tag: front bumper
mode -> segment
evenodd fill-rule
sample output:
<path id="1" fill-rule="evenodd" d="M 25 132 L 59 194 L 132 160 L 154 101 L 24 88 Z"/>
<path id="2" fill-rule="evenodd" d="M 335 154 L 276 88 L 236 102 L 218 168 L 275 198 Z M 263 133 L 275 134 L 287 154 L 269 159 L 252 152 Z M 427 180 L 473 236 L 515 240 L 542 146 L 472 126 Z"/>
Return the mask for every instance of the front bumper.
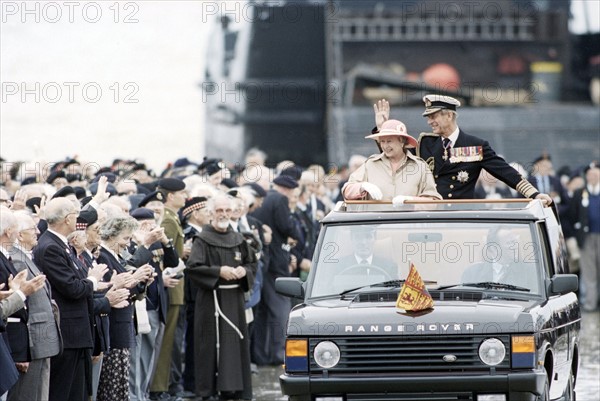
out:
<path id="1" fill-rule="evenodd" d="M 545 372 L 531 372 L 475 375 L 433 376 L 369 376 L 363 375 L 327 376 L 323 375 L 313 376 L 284 374 L 280 376 L 280 382 L 283 394 L 289 396 L 291 400 L 312 400 L 315 395 L 338 395 L 346 397 L 345 399 L 352 399 L 353 395 L 368 394 L 375 394 L 388 395 L 392 398 L 377 398 L 384 400 L 400 399 L 395 396 L 424 394 L 423 400 L 434 399 L 435 394 L 456 394 L 458 398 L 467 396 L 476 401 L 475 394 L 500 393 L 506 394 L 506 399 L 512 401 L 535 401 L 539 395 L 543 393 L 546 376 Z"/>

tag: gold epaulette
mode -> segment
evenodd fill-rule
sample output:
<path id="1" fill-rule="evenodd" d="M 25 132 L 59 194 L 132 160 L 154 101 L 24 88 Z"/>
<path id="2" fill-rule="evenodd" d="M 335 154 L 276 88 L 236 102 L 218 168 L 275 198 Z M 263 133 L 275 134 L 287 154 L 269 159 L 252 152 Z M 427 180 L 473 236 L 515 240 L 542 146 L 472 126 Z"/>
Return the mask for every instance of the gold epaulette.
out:
<path id="1" fill-rule="evenodd" d="M 421 132 L 418 137 L 417 141 L 419 145 L 416 150 L 416 154 L 419 158 L 420 156 L 420 149 L 421 139 L 424 137 L 439 137 L 439 135 L 433 133 Z"/>

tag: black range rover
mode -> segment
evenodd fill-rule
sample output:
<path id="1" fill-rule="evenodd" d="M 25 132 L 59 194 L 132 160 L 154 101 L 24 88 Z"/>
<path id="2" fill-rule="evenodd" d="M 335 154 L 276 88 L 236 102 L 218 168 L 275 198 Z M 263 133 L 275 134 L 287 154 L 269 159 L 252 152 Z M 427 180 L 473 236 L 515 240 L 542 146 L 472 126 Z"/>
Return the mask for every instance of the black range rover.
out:
<path id="1" fill-rule="evenodd" d="M 574 388 L 577 375 L 581 315 L 576 294 L 578 278 L 569 273 L 561 228 L 551 208 L 544 208 L 539 201 L 506 201 L 479 203 L 464 201 L 415 203 L 398 208 L 379 202 L 340 203 L 323 221 L 311 272 L 305 284 L 294 278 L 279 278 L 276 287 L 278 292 L 304 300 L 290 312 L 287 330 L 285 372 L 280 378 L 282 392 L 292 401 L 426 400 L 521 401 L 575 400 Z M 412 263 L 417 268 L 434 301 L 434 308 L 418 312 L 407 312 L 396 307 L 396 299 Z"/>

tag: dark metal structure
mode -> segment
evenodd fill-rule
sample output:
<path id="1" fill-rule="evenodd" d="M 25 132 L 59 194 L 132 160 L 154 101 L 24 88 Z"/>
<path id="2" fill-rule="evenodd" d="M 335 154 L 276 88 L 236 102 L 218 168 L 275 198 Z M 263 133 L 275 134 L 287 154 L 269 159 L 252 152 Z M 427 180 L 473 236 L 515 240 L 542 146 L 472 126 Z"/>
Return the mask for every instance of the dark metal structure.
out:
<path id="1" fill-rule="evenodd" d="M 208 65 L 203 86 L 206 114 L 207 154 L 241 162 L 244 152 L 252 146 L 266 151 L 272 164 L 288 158 L 300 164 L 345 164 L 352 153 L 371 154 L 376 147 L 363 139 L 373 126 L 372 103 L 383 96 L 392 102 L 393 116 L 405 122 L 412 136 L 429 129 L 420 115 L 422 95 L 433 92 L 458 96 L 466 106 L 460 109 L 460 124 L 467 132 L 489 139 L 497 150 L 509 160 L 527 164 L 544 151 L 552 154 L 556 165 L 578 165 L 600 157 L 600 112 L 588 101 L 581 69 L 588 67 L 573 50 L 573 38 L 568 31 L 570 1 L 546 0 L 443 1 L 421 0 L 359 0 L 345 1 L 312 1 L 248 2 L 241 13 L 223 11 L 210 41 Z M 457 84 L 443 83 L 448 69 L 457 73 Z M 427 77 L 433 70 L 434 80 Z"/>

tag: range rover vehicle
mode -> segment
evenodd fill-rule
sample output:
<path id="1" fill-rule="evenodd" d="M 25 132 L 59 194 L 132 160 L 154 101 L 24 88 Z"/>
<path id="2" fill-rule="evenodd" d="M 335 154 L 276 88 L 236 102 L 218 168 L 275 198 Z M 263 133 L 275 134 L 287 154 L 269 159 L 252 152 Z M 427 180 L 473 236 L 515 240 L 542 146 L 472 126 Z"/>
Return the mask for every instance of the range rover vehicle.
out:
<path id="1" fill-rule="evenodd" d="M 278 278 L 276 285 L 278 292 L 303 300 L 290 313 L 287 329 L 285 372 L 280 378 L 281 390 L 291 401 L 426 400 L 521 401 L 576 400 L 574 391 L 578 368 L 581 313 L 575 292 L 578 286 L 577 276 L 569 274 L 563 235 L 552 208 L 545 208 L 538 200 L 464 201 L 413 201 L 398 208 L 383 202 L 341 202 L 323 221 L 311 272 L 306 282 L 293 278 Z M 433 308 L 413 313 L 397 308 L 396 301 L 412 264 L 416 267 L 433 299 Z"/>

